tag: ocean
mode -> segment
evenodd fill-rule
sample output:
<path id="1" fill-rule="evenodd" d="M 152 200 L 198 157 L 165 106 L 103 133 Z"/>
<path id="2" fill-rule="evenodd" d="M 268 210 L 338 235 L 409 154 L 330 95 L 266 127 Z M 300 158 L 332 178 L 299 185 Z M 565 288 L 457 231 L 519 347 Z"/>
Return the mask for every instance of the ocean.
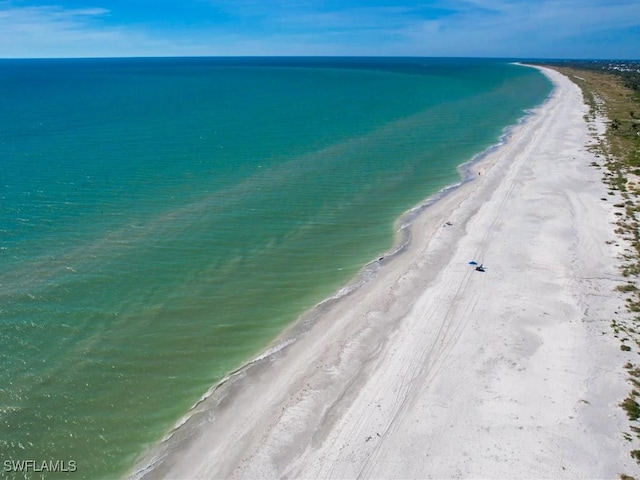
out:
<path id="1" fill-rule="evenodd" d="M 499 142 L 507 130 L 551 93 L 552 85 L 539 71 L 500 60 L 404 58 L 133 58 L 117 59 L 0 60 L 0 413 L 0 455 L 4 476 L 23 478 L 18 462 L 33 461 L 26 478 L 112 478 L 124 475 L 144 451 L 162 438 L 208 390 L 230 372 L 255 357 L 304 312 L 339 291 L 364 265 L 392 248 L 400 215 L 461 178 L 459 166 Z"/>

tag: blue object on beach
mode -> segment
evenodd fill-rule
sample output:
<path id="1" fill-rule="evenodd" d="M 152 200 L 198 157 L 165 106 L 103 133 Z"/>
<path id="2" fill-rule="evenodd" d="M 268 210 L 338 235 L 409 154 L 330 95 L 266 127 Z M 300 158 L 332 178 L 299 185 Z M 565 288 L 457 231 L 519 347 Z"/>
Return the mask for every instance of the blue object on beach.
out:
<path id="1" fill-rule="evenodd" d="M 472 265 L 477 265 L 477 262 L 473 261 L 470 261 L 469 264 Z"/>

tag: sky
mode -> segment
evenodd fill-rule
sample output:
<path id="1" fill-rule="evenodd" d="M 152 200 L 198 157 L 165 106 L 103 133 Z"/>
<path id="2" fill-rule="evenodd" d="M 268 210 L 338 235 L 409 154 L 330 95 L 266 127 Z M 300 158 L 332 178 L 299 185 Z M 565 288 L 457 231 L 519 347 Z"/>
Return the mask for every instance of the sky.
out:
<path id="1" fill-rule="evenodd" d="M 267 0 L 0 0 L 0 58 L 158 56 L 244 56 L 249 55 L 408 56 L 629 59 L 640 59 L 640 0 Z"/>

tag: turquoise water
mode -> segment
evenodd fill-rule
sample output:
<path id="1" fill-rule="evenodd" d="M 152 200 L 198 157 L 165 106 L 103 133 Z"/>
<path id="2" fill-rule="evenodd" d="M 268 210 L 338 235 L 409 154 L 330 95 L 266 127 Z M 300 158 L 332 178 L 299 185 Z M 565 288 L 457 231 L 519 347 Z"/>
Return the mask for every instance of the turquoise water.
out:
<path id="1" fill-rule="evenodd" d="M 332 294 L 366 263 L 393 245 L 393 222 L 407 209 L 459 178 L 456 167 L 498 141 L 503 131 L 548 96 L 552 85 L 536 70 L 488 60 L 398 59 L 137 59 L 0 61 L 0 362 L 0 460 L 75 461 L 78 471 L 44 476 L 87 478 L 122 476 L 144 449 L 161 438 L 215 382 L 259 352 L 303 311 Z"/>

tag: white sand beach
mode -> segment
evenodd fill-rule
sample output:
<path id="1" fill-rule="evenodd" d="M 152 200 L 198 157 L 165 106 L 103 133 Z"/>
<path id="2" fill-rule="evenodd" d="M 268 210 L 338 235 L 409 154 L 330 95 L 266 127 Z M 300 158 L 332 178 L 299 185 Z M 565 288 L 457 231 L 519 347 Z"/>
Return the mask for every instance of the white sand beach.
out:
<path id="1" fill-rule="evenodd" d="M 618 478 L 619 474 L 640 475 L 622 433 L 628 429 L 625 412 L 618 406 L 629 391 L 623 366 L 632 353 L 622 351 L 610 328 L 611 319 L 624 315 L 624 299 L 613 290 L 620 281 L 617 257 L 623 246 L 615 246 L 613 202 L 586 146 L 592 142 L 584 116 L 587 110 L 578 87 L 556 71 L 543 70 L 555 83 L 554 95 L 509 136 L 508 141 L 473 166 L 475 177 L 421 212 L 411 226 L 411 244 L 400 254 L 385 259 L 375 278 L 339 300 L 325 305 L 283 336 L 285 347 L 240 371 L 199 405 L 191 418 L 137 467 L 136 478 Z M 486 272 L 476 271 L 469 261 L 485 264 Z"/>

